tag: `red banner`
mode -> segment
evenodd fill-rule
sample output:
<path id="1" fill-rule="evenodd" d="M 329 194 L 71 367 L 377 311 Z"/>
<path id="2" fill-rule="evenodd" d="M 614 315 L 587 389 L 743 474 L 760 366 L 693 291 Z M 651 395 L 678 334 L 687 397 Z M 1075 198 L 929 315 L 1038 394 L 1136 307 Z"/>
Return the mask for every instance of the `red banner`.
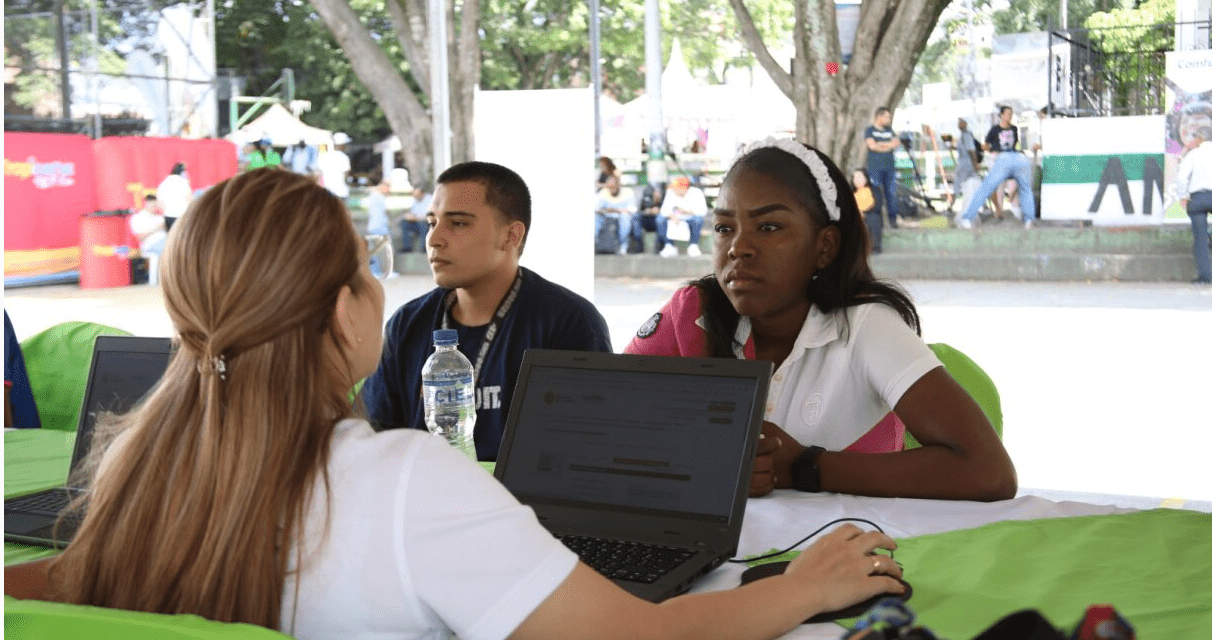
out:
<path id="1" fill-rule="evenodd" d="M 123 137 L 108 137 L 95 141 L 97 205 L 100 210 L 133 209 L 141 208 L 144 195 L 155 193 L 156 188 L 178 162 L 184 163 L 191 187 L 195 190 L 206 188 L 234 175 L 238 171 L 237 150 L 232 142 L 216 139 L 188 140 L 173 138 Z"/>
<path id="2" fill-rule="evenodd" d="M 4 133 L 5 178 L 4 207 L 5 276 L 35 276 L 77 269 L 80 264 L 80 216 L 97 211 L 129 210 L 141 208 L 145 194 L 153 193 L 177 162 L 185 163 L 190 184 L 194 191 L 212 186 L 238 172 L 237 149 L 232 142 L 215 139 L 189 140 L 174 138 L 112 137 L 95 140 L 76 134 Z M 123 250 L 134 244 L 134 237 L 128 234 Z"/>
<path id="3" fill-rule="evenodd" d="M 77 246 L 79 239 L 79 216 L 96 210 L 96 191 L 94 181 L 94 159 L 91 139 L 83 135 L 5 132 L 4 137 L 4 251 L 54 249 Z"/>

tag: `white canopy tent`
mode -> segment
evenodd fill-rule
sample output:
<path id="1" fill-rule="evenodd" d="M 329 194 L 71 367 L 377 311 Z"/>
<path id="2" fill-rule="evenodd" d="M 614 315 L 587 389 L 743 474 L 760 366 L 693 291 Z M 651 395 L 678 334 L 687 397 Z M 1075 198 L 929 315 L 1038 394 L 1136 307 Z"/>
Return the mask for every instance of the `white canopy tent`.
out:
<path id="1" fill-rule="evenodd" d="M 275 146 L 288 146 L 303 140 L 309 145 L 320 146 L 331 146 L 334 132 L 305 124 L 282 105 L 275 103 L 270 106 L 266 112 L 237 130 L 227 135 L 227 139 L 241 146 L 265 137 L 269 138 Z"/>

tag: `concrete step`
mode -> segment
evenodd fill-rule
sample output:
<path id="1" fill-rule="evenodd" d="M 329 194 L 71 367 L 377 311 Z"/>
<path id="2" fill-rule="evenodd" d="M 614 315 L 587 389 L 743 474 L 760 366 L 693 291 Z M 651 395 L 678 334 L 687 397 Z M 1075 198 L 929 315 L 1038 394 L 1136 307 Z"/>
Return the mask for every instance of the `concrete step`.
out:
<path id="1" fill-rule="evenodd" d="M 970 230 L 942 228 L 915 228 L 885 229 L 882 253 L 871 257 L 870 263 L 877 276 L 897 280 L 920 279 L 965 280 L 1186 282 L 1196 277 L 1189 227 L 1178 226 L 1117 228 L 1044 226 L 1028 230 L 1009 222 Z M 701 243 L 704 255 L 693 258 L 683 255 L 663 259 L 652 252 L 652 237 L 645 238 L 646 253 L 626 255 L 595 255 L 595 272 L 598 277 L 696 278 L 712 272 L 712 237 L 705 235 Z M 395 271 L 407 274 L 424 274 L 430 271 L 424 253 L 396 253 Z"/>

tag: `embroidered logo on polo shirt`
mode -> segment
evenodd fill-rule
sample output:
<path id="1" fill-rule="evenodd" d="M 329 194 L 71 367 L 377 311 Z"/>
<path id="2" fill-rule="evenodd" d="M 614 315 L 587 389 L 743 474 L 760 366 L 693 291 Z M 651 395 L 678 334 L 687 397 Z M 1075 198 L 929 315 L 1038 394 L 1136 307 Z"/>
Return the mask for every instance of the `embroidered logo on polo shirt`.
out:
<path id="1" fill-rule="evenodd" d="M 638 338 L 643 339 L 647 338 L 653 335 L 656 331 L 662 318 L 662 313 L 658 312 L 653 314 L 638 330 L 636 334 Z"/>
<path id="2" fill-rule="evenodd" d="M 819 393 L 811 393 L 805 400 L 801 408 L 801 418 L 806 425 L 816 425 L 821 421 L 823 396 Z"/>

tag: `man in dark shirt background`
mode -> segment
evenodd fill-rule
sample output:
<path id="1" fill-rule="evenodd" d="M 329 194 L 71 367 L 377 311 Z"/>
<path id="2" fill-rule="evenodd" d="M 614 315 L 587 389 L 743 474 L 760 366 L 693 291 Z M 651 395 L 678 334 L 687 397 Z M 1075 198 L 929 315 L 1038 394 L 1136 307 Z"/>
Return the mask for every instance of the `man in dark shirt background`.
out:
<path id="1" fill-rule="evenodd" d="M 896 177 L 894 151 L 900 144 L 895 132 L 890 127 L 892 119 L 891 111 L 886 107 L 878 107 L 873 118 L 873 125 L 865 129 L 864 138 L 867 149 L 867 169 L 873 190 L 879 192 L 887 209 L 888 224 L 892 228 L 897 228 Z"/>

